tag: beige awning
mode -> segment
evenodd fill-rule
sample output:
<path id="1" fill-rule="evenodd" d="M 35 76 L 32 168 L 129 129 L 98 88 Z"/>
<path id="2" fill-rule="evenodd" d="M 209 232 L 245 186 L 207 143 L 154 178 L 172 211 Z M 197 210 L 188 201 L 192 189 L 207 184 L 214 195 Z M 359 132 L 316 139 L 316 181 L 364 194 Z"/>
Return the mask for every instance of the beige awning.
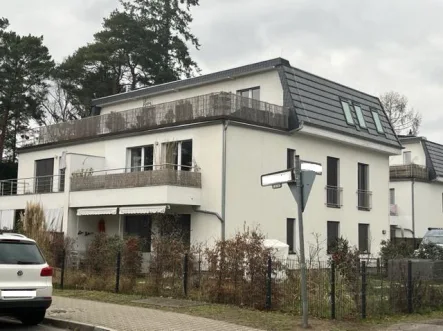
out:
<path id="1" fill-rule="evenodd" d="M 154 206 L 137 206 L 129 207 L 131 206 L 125 207 L 120 207 L 119 210 L 119 214 L 125 215 L 126 214 L 146 214 L 161 213 L 165 213 L 168 208 L 168 206 L 164 205 L 158 205 Z"/>
<path id="2" fill-rule="evenodd" d="M 77 216 L 81 216 L 100 215 L 116 215 L 117 213 L 117 208 L 115 207 L 111 207 L 113 208 L 87 208 L 77 209 Z"/>

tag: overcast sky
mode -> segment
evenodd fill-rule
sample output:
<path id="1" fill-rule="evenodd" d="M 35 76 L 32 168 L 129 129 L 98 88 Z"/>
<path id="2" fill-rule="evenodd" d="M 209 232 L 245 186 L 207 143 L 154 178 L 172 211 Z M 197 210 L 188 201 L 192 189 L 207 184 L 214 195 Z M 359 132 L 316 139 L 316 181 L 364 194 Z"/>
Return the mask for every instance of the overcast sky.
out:
<path id="1" fill-rule="evenodd" d="M 193 10 L 194 21 L 192 27 L 202 46 L 200 51 L 194 51 L 193 55 L 205 73 L 280 56 L 289 60 L 294 66 L 377 96 L 386 91 L 394 90 L 406 95 L 411 106 L 423 113 L 423 122 L 420 134 L 443 144 L 443 115 L 442 106 L 443 94 L 443 1 L 437 0 L 336 0 L 200 0 L 201 6 Z M 118 4 L 118 0 L 0 0 L 1 16 L 9 18 L 12 29 L 22 34 L 44 35 L 44 41 L 56 61 L 60 61 L 79 47 L 92 40 L 92 34 L 100 29 L 103 17 L 108 15 Z"/>

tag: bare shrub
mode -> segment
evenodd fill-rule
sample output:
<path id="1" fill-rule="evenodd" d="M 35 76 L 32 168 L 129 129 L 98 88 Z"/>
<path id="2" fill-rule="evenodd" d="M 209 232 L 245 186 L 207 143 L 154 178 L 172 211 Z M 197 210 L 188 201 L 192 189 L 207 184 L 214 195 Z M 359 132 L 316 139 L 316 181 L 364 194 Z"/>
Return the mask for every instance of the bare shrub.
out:
<path id="1" fill-rule="evenodd" d="M 263 309 L 265 304 L 266 292 L 266 277 L 268 265 L 268 259 L 273 253 L 272 249 L 265 247 L 263 243 L 265 238 L 260 232 L 258 228 L 251 230 L 245 227 L 244 232 L 239 232 L 231 239 L 216 242 L 215 247 L 206 250 L 206 255 L 209 265 L 209 277 L 207 287 L 209 300 L 220 303 L 227 303 Z M 272 264 L 272 273 L 277 275 L 278 263 L 276 262 Z M 277 291 L 273 291 L 274 299 L 278 296 Z"/>

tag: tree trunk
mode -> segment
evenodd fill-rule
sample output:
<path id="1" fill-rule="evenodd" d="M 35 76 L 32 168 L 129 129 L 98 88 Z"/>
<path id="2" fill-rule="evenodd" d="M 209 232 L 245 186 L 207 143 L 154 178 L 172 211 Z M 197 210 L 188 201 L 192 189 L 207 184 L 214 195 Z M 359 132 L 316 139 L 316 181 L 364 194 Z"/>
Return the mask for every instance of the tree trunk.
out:
<path id="1" fill-rule="evenodd" d="M 9 114 L 9 109 L 5 109 L 2 118 L 0 125 L 1 132 L 0 137 L 0 162 L 4 161 L 3 160 L 3 156 L 5 143 L 6 137 L 7 126 Z"/>

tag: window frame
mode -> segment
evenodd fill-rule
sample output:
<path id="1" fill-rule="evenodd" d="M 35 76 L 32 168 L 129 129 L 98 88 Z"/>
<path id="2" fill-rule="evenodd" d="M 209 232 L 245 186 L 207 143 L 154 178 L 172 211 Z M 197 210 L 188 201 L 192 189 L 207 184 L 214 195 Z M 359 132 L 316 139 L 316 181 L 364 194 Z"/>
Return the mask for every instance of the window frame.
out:
<path id="1" fill-rule="evenodd" d="M 261 90 L 260 86 L 256 86 L 252 87 L 238 90 L 237 89 L 236 94 L 242 97 L 246 97 L 247 96 L 243 96 L 242 93 L 247 92 L 248 92 L 248 94 L 247 98 L 258 101 L 262 101 L 260 100 L 261 94 Z M 253 98 L 254 92 L 255 91 L 257 91 L 258 89 L 258 99 Z"/>
<path id="2" fill-rule="evenodd" d="M 295 167 L 295 159 L 296 151 L 295 149 L 287 148 L 287 169 L 291 169 Z"/>
<path id="3" fill-rule="evenodd" d="M 370 224 L 366 223 L 359 223 L 358 226 L 358 249 L 361 255 L 362 254 L 370 254 L 370 245 L 369 241 L 370 235 Z M 360 237 L 361 231 L 361 227 L 363 227 L 367 230 L 365 232 L 366 238 L 362 238 Z M 361 247 L 362 246 L 361 244 L 363 239 L 365 239 L 366 250 L 363 249 L 362 251 Z"/>
<path id="4" fill-rule="evenodd" d="M 336 243 L 340 237 L 340 222 L 338 221 L 327 221 L 327 236 L 326 240 L 327 248 L 327 254 L 332 254 L 331 249 L 333 244 L 334 244 L 329 236 L 329 225 L 336 225 L 336 237 L 334 240 Z"/>
<path id="5" fill-rule="evenodd" d="M 357 119 L 358 123 L 361 128 L 367 129 L 366 120 L 365 122 L 363 110 L 360 104 L 354 103 L 353 102 L 353 107 L 356 114 Z M 359 111 L 356 110 L 359 109 Z"/>
<path id="6" fill-rule="evenodd" d="M 381 121 L 380 115 L 377 109 L 371 109 L 372 116 L 376 127 L 377 132 L 381 134 L 385 134 L 385 133 L 382 122 Z"/>
<path id="7" fill-rule="evenodd" d="M 296 234 L 295 235 L 296 219 L 294 218 L 287 218 L 286 221 L 286 242 L 289 246 L 289 254 L 295 254 L 296 250 L 295 249 L 296 242 L 295 238 Z"/>
<path id="8" fill-rule="evenodd" d="M 354 119 L 352 115 L 352 103 L 349 101 L 344 99 L 340 99 L 341 104 L 343 112 L 344 112 L 345 119 L 348 125 L 355 125 Z M 346 104 L 347 108 L 345 106 Z"/>
<path id="9" fill-rule="evenodd" d="M 390 195 L 389 196 L 390 205 L 395 205 L 395 188 L 390 188 L 389 191 Z"/>
<path id="10" fill-rule="evenodd" d="M 155 151 L 154 144 L 151 144 L 147 145 L 132 147 L 128 147 L 128 164 L 129 172 L 147 171 L 151 171 L 154 170 L 155 164 Z M 138 149 L 142 150 L 141 151 L 140 158 L 140 166 L 136 167 L 132 167 L 132 155 L 133 151 Z M 146 150 L 146 148 L 152 148 L 152 164 L 148 165 L 145 164 Z"/>

